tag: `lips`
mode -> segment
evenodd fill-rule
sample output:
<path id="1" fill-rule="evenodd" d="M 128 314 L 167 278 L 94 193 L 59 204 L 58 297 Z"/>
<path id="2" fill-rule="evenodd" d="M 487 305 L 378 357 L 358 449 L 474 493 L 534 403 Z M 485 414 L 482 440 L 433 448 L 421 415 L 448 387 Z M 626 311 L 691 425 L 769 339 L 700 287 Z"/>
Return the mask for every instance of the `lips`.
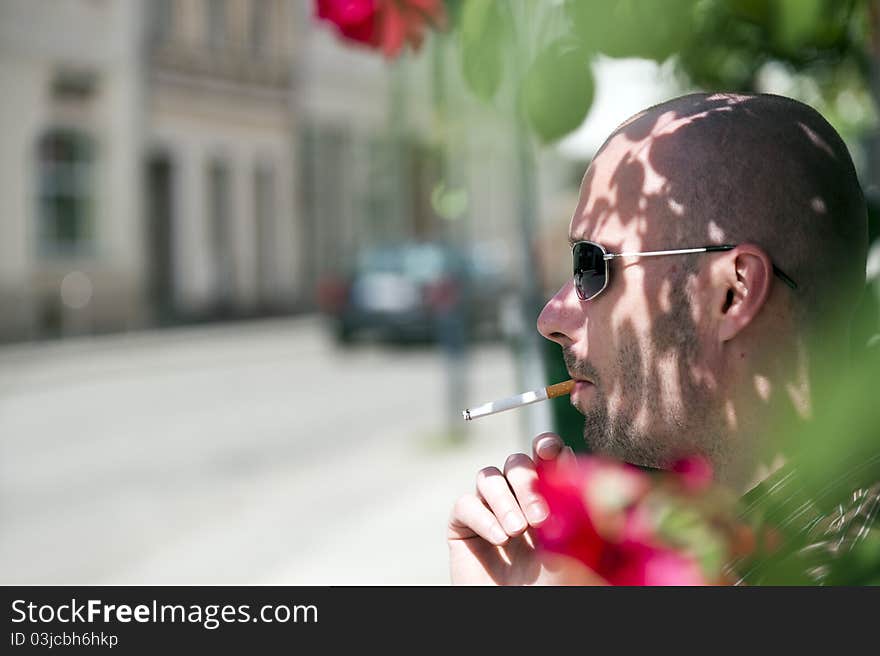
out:
<path id="1" fill-rule="evenodd" d="M 583 383 L 587 383 L 592 384 L 594 382 L 584 377 L 573 374 L 569 368 L 568 371 L 570 378 L 574 380 L 576 384 Z"/>
<path id="2" fill-rule="evenodd" d="M 578 408 L 582 402 L 583 403 L 595 387 L 592 382 L 582 379 L 575 379 L 575 384 L 570 396 L 571 404 Z"/>

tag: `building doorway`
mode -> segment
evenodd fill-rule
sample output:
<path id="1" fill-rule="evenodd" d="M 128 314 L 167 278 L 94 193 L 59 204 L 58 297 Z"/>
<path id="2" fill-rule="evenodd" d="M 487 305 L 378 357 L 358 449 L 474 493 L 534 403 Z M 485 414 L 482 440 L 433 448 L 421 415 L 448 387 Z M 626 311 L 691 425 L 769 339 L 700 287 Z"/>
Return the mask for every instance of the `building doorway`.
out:
<path id="1" fill-rule="evenodd" d="M 174 272 L 172 234 L 174 201 L 174 186 L 173 163 L 167 154 L 159 154 L 151 157 L 147 162 L 146 183 L 147 197 L 146 201 L 149 251 L 148 274 L 148 286 L 149 304 L 156 322 L 161 325 L 172 323 L 176 317 L 174 298 Z"/>

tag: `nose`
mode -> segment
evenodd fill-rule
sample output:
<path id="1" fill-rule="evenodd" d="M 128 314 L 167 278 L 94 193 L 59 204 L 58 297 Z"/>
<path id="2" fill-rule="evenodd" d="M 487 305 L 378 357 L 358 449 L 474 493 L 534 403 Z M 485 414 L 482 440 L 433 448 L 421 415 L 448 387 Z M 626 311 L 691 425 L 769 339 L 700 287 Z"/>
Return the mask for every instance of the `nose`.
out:
<path id="1" fill-rule="evenodd" d="M 578 325 L 575 315 L 581 304 L 575 293 L 571 278 L 556 293 L 546 304 L 537 319 L 537 330 L 543 337 L 558 344 L 564 348 L 570 347 L 575 342 L 575 331 Z"/>

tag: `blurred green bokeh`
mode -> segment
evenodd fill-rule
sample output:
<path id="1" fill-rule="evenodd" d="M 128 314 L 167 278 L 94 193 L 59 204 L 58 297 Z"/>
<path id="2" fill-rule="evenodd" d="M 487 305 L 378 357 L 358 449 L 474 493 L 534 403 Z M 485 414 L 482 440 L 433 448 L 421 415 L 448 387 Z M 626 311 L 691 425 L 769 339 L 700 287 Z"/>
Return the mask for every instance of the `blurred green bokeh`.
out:
<path id="1" fill-rule="evenodd" d="M 462 75 L 476 96 L 507 111 L 523 112 L 534 135 L 547 144 L 575 131 L 591 108 L 595 91 L 589 65 L 598 54 L 614 58 L 640 58 L 672 63 L 684 87 L 746 92 L 759 90 L 767 65 L 776 65 L 794 79 L 794 93 L 817 107 L 847 137 L 877 124 L 870 81 L 876 62 L 870 48 L 871 16 L 869 0 L 588 0 L 565 0 L 561 2 L 458 0 L 448 2 L 458 36 Z M 511 95 L 500 92 L 506 88 L 514 90 Z"/>

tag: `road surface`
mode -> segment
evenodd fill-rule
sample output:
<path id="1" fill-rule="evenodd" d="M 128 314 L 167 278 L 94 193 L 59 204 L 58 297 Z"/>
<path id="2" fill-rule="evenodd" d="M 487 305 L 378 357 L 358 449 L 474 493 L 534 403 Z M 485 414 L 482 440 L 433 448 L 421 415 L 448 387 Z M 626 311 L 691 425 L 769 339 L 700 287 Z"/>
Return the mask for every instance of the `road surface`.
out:
<path id="1" fill-rule="evenodd" d="M 448 577 L 444 535 L 446 518 L 454 498 L 473 487 L 475 471 L 488 464 L 501 465 L 508 454 L 528 447 L 515 411 L 469 423 L 463 441 L 456 443 L 448 438 L 447 360 L 433 348 L 398 349 L 368 344 L 345 350 L 336 349 L 318 318 L 303 318 L 181 329 L 0 348 L 0 584 L 446 584 Z M 518 391 L 509 350 L 500 344 L 477 347 L 468 356 L 467 380 L 473 405 Z"/>

